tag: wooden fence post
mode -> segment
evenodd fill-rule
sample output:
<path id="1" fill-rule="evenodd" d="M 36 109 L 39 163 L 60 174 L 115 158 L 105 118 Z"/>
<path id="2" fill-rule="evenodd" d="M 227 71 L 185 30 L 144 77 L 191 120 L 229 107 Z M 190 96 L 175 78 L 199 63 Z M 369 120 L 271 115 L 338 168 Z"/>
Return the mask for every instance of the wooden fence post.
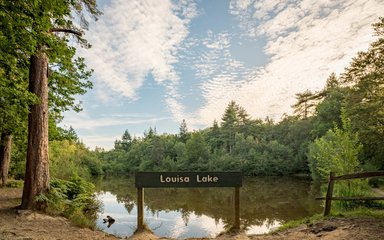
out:
<path id="1" fill-rule="evenodd" d="M 324 213 L 324 216 L 328 216 L 330 213 L 331 208 L 331 204 L 333 192 L 334 181 L 333 176 L 334 178 L 335 174 L 334 172 L 330 172 L 328 185 L 326 197 Z"/>

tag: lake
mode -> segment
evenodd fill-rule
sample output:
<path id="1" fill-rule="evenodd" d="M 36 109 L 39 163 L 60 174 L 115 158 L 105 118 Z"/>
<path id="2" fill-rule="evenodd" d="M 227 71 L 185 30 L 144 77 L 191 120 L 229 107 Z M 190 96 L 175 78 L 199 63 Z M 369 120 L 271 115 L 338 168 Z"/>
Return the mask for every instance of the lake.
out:
<path id="1" fill-rule="evenodd" d="M 159 237 L 170 237 L 180 239 L 194 237 L 214 237 L 223 231 L 230 228 L 234 222 L 234 188 L 164 188 L 160 189 L 144 189 L 145 212 L 144 216 L 146 225 Z M 298 219 L 322 212 L 322 201 L 318 201 L 314 198 L 319 195 L 319 189 L 307 179 L 290 177 L 256 177 L 243 179 L 243 186 L 240 190 L 240 212 L 241 224 L 246 230 L 247 234 L 258 234 L 265 233 L 281 225 L 286 221 Z M 118 178 L 102 179 L 95 181 L 98 197 L 103 204 L 103 212 L 99 214 L 97 221 L 97 227 L 105 232 L 122 237 L 131 236 L 136 228 L 137 214 L 136 203 L 137 195 L 134 183 L 134 177 L 130 178 Z M 109 227 L 101 220 L 108 215 L 117 220 Z"/>

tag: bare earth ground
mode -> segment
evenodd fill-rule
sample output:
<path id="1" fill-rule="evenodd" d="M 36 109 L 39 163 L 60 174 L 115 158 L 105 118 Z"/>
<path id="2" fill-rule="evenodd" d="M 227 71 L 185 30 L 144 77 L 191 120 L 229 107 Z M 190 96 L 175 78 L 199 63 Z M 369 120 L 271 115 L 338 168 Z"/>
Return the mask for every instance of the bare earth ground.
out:
<path id="1" fill-rule="evenodd" d="M 93 231 L 89 229 L 81 228 L 75 226 L 66 219 L 62 217 L 53 217 L 35 212 L 27 211 L 20 211 L 13 209 L 20 204 L 22 189 L 6 188 L 0 188 L 0 240 L 16 239 L 21 240 L 31 240 L 72 239 L 112 239 L 119 239 L 99 231 Z"/>
<path id="2" fill-rule="evenodd" d="M 76 227 L 66 219 L 61 217 L 54 217 L 31 211 L 24 211 L 16 210 L 15 207 L 19 205 L 22 192 L 22 189 L 6 188 L 0 188 L 0 240 L 27 240 L 76 239 L 88 240 L 95 239 L 120 239 L 116 237 L 99 231 Z M 307 239 L 342 240 L 377 240 L 384 239 L 384 219 L 376 219 L 375 218 L 335 218 L 324 220 L 309 226 L 305 225 L 268 235 L 258 235 L 248 236 L 243 233 L 237 234 L 226 234 L 220 235 L 215 239 L 222 240 L 228 239 L 245 240 L 292 240 Z M 144 232 L 130 237 L 129 239 L 134 240 L 168 239 L 166 238 L 159 238 L 148 232 Z M 208 238 L 198 238 L 202 240 Z"/>

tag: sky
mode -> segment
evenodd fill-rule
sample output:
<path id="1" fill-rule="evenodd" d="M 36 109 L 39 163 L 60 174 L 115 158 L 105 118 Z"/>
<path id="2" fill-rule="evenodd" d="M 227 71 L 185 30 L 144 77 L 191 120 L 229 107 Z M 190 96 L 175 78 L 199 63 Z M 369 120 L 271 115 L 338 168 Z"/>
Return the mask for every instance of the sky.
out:
<path id="1" fill-rule="evenodd" d="M 371 25 L 384 15 L 384 0 L 157 0 L 99 0 L 98 5 L 103 14 L 97 21 L 91 21 L 84 37 L 93 45 L 90 49 L 78 49 L 78 55 L 85 58 L 86 65 L 94 70 L 91 80 L 95 86 L 83 96 L 76 96 L 82 105 L 83 112 L 65 112 L 61 126 L 65 128 L 72 126 L 83 143 L 92 149 L 97 146 L 108 150 L 113 148 L 114 141 L 121 138 L 126 129 L 133 136 L 141 137 L 150 128 L 156 129 L 158 134 L 179 132 L 181 121 L 185 120 L 189 131 L 207 128 L 216 120 L 220 122 L 225 109 L 231 100 L 242 106 L 253 119 L 273 118 L 277 123 L 286 114 L 292 114 L 292 106 L 295 102 L 295 94 L 308 90 L 317 91 L 322 89 L 331 73 L 341 74 L 358 51 L 366 51 L 370 42 L 375 40 Z"/>

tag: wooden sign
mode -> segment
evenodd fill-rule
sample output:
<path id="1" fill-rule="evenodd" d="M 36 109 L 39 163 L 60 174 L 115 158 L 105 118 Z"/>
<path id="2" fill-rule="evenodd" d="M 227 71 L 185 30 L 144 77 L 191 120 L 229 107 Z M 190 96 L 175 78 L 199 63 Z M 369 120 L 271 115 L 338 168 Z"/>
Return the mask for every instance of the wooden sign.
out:
<path id="1" fill-rule="evenodd" d="M 137 172 L 135 175 L 135 186 L 137 189 L 137 232 L 143 231 L 145 229 L 144 218 L 144 188 L 185 188 L 216 187 L 235 187 L 235 211 L 234 209 L 235 214 L 233 230 L 240 230 L 240 188 L 242 185 L 242 176 L 241 172 Z"/>
<path id="2" fill-rule="evenodd" d="M 221 187 L 242 187 L 242 177 L 241 172 L 137 172 L 135 176 L 135 184 L 136 188 L 180 188 Z"/>

